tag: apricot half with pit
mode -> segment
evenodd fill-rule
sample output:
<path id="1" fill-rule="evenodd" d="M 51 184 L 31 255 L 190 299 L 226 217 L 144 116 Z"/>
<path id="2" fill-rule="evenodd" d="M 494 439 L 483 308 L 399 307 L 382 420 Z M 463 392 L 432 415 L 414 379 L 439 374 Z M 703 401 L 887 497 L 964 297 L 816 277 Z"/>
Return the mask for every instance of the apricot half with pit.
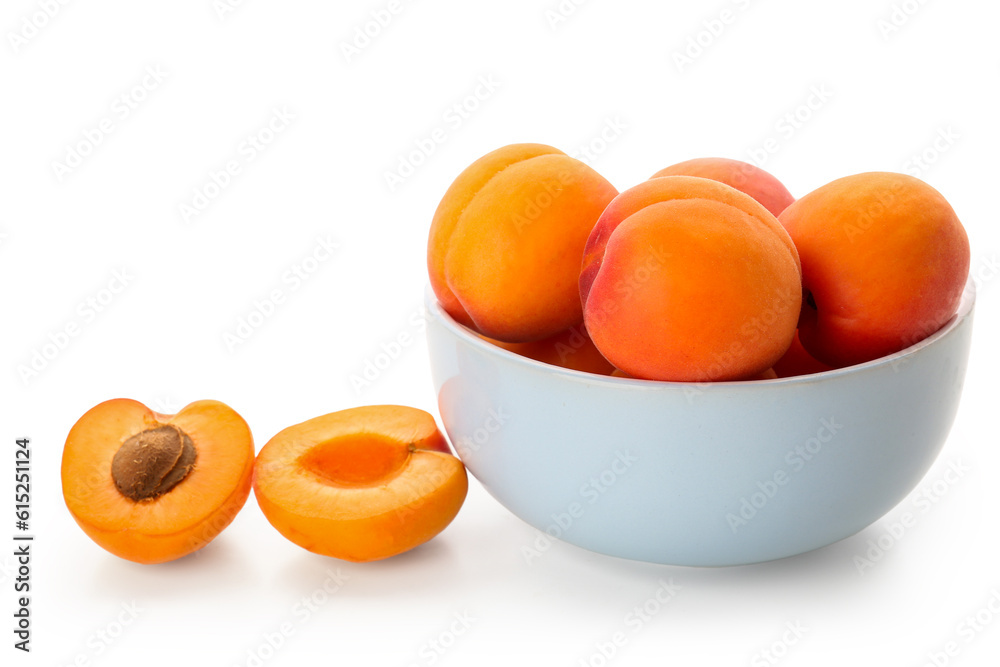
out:
<path id="1" fill-rule="evenodd" d="M 427 542 L 443 530 L 455 518 L 467 495 L 468 481 L 464 464 L 449 452 L 447 443 L 429 412 L 404 406 L 382 405 L 352 408 L 317 417 L 280 431 L 260 450 L 255 468 L 254 490 L 259 505 L 269 522 L 286 538 L 311 552 L 356 562 L 379 560 L 401 553 Z"/>
<path id="2" fill-rule="evenodd" d="M 64 498 L 71 514 L 87 535 L 108 551 L 124 559 L 142 563 L 157 563 L 177 559 L 205 546 L 230 524 L 249 496 L 254 458 L 253 439 L 248 425 L 236 412 L 221 402 L 204 400 L 191 403 L 175 415 L 163 415 L 131 399 L 114 399 L 101 403 L 84 414 L 69 431 L 63 454 L 61 474 Z"/>

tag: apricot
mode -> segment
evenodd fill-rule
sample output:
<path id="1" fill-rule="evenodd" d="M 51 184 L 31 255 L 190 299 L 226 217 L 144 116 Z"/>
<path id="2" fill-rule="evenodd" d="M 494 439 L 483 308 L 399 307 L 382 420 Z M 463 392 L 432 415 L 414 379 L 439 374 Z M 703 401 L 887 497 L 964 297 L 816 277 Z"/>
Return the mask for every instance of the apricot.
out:
<path id="1" fill-rule="evenodd" d="M 778 179 L 766 171 L 746 162 L 725 158 L 696 158 L 667 167 L 654 174 L 653 178 L 662 176 L 681 175 L 709 178 L 726 184 L 751 196 L 777 217 L 795 199 Z"/>
<path id="2" fill-rule="evenodd" d="M 805 294 L 798 334 L 806 351 L 824 364 L 840 367 L 865 362 L 902 350 L 938 330 L 955 313 L 968 276 L 970 257 L 968 237 L 954 210 L 938 191 L 917 178 L 899 173 L 869 172 L 837 179 L 798 199 L 779 216 L 796 245 L 801 258 Z"/>
<path id="3" fill-rule="evenodd" d="M 582 323 L 542 340 L 525 343 L 508 343 L 483 336 L 484 340 L 516 354 L 544 363 L 568 369 L 603 375 L 610 375 L 614 369 L 613 365 L 604 357 L 593 343 Z"/>
<path id="4" fill-rule="evenodd" d="M 430 413 L 405 406 L 382 405 L 352 408 L 317 417 L 280 431 L 259 452 L 255 468 L 254 491 L 259 505 L 269 522 L 286 538 L 311 552 L 356 562 L 383 559 L 410 550 L 439 534 L 456 516 L 467 494 L 468 482 L 465 466 L 453 455 Z"/>
<path id="5" fill-rule="evenodd" d="M 592 226 L 618 191 L 592 168 L 552 147 L 539 144 L 513 144 L 486 154 L 463 171 L 447 190 L 434 215 L 429 235 L 427 260 L 431 287 L 443 308 L 457 321 L 491 338 L 508 342 L 528 342 L 550 337 L 583 321 L 577 285 L 580 258 Z"/>
<path id="6" fill-rule="evenodd" d="M 70 429 L 63 452 L 61 474 L 65 502 L 74 519 L 96 543 L 119 557 L 141 563 L 158 563 L 177 559 L 205 546 L 231 523 L 248 498 L 251 486 L 254 452 L 252 435 L 245 421 L 229 407 L 217 401 L 194 401 L 175 415 L 162 415 L 131 399 L 111 399 L 90 409 Z"/>
<path id="7" fill-rule="evenodd" d="M 752 197 L 722 183 L 701 177 L 669 176 L 651 179 L 619 194 L 604 210 L 587 243 L 580 278 L 580 292 L 584 306 L 585 324 L 595 345 L 615 367 L 636 378 L 678 381 L 717 381 L 749 379 L 771 367 L 786 351 L 794 334 L 801 303 L 800 270 L 795 246 L 776 218 Z"/>
<path id="8" fill-rule="evenodd" d="M 832 370 L 832 367 L 816 359 L 805 350 L 800 341 L 798 331 L 797 332 L 788 350 L 774 365 L 773 370 L 778 377 L 785 378 L 812 374 Z"/>

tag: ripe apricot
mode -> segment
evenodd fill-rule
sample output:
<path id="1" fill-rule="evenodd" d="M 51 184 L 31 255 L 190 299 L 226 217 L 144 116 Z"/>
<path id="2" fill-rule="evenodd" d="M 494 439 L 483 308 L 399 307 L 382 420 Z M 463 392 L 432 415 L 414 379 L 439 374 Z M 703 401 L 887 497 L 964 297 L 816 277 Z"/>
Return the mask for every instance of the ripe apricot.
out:
<path id="1" fill-rule="evenodd" d="M 445 194 L 434 215 L 429 235 L 427 259 L 431 286 L 443 308 L 457 321 L 491 338 L 508 342 L 527 342 L 547 338 L 583 321 L 577 286 L 580 258 L 591 229 L 606 205 L 618 191 L 592 168 L 552 147 L 539 144 L 513 144 L 494 151 L 475 161 L 456 178 Z"/>
<path id="2" fill-rule="evenodd" d="M 967 234 L 951 206 L 938 191 L 917 178 L 899 173 L 869 172 L 837 179 L 800 198 L 779 216 L 800 252 L 805 293 L 799 330 L 802 345 L 816 359 L 832 366 L 845 366 L 872 360 L 906 348 L 938 330 L 955 313 L 968 276 L 971 254 Z"/>
<path id="3" fill-rule="evenodd" d="M 440 533 L 455 518 L 467 494 L 468 482 L 464 464 L 451 453 L 431 414 L 405 406 L 382 405 L 353 408 L 320 416 L 280 431 L 260 450 L 255 468 L 254 490 L 259 505 L 269 522 L 285 537 L 311 552 L 357 562 L 383 559 L 412 549 Z"/>
<path id="4" fill-rule="evenodd" d="M 668 176 L 651 179 L 621 193 L 605 210 L 588 240 L 579 281 L 587 329 L 599 350 L 616 367 L 636 378 L 678 381 L 719 381 L 751 378 L 771 367 L 783 354 L 793 338 L 801 300 L 800 270 L 795 246 L 774 216 L 750 196 L 720 182 L 698 177 Z"/>
<path id="5" fill-rule="evenodd" d="M 697 158 L 672 165 L 657 172 L 653 177 L 676 175 L 694 176 L 712 179 L 724 183 L 753 197 L 774 215 L 778 216 L 785 208 L 795 200 L 784 185 L 774 176 L 762 169 L 746 162 L 725 158 Z"/>
<path id="6" fill-rule="evenodd" d="M 64 447 L 61 472 L 63 492 L 68 509 L 79 525 L 96 543 L 117 556 L 140 563 L 156 563 L 174 560 L 195 551 L 211 541 L 234 519 L 249 495 L 254 457 L 253 439 L 247 423 L 233 410 L 220 402 L 203 400 L 191 403 L 175 415 L 158 414 L 135 400 L 115 399 L 101 403 L 84 414 L 70 430 Z"/>
<path id="7" fill-rule="evenodd" d="M 537 361 L 564 368 L 603 375 L 611 374 L 614 368 L 600 352 L 593 343 L 582 323 L 542 340 L 525 343 L 507 343 L 482 336 L 485 340 L 514 353 Z"/>

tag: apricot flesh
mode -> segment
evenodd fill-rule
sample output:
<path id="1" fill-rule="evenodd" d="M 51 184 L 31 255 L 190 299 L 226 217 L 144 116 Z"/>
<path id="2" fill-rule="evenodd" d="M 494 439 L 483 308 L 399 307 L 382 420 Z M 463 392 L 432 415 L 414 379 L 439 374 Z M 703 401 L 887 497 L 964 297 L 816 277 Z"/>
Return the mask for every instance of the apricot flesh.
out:
<path id="1" fill-rule="evenodd" d="M 260 450 L 255 468 L 254 491 L 259 505 L 269 522 L 286 538 L 309 551 L 350 561 L 361 562 L 383 559 L 412 549 L 436 536 L 455 518 L 467 495 L 468 481 L 464 464 L 452 455 L 432 416 L 424 411 L 403 406 L 382 405 L 353 408 L 321 416 L 282 430 Z"/>
<path id="2" fill-rule="evenodd" d="M 606 208 L 588 240 L 580 276 L 580 291 L 585 313 L 585 323 L 595 345 L 612 364 L 630 376 L 644 379 L 703 382 L 750 379 L 770 368 L 787 350 L 795 331 L 802 297 L 798 256 L 793 242 L 774 216 L 750 196 L 720 182 L 699 177 L 669 176 L 654 178 L 623 192 Z"/>
<path id="3" fill-rule="evenodd" d="M 766 171 L 749 163 L 731 159 L 714 157 L 712 158 L 697 158 L 672 165 L 657 172 L 652 177 L 678 175 L 693 176 L 707 178 L 721 182 L 749 195 L 764 206 L 767 210 L 777 217 L 795 199 L 783 184 L 775 177 Z"/>
<path id="4" fill-rule="evenodd" d="M 63 453 L 61 475 L 64 498 L 70 513 L 88 536 L 105 549 L 122 558 L 141 563 L 158 563 L 176 559 L 202 548 L 228 526 L 245 503 L 251 487 L 254 452 L 252 435 L 245 421 L 232 409 L 217 401 L 195 401 L 174 415 L 159 414 L 132 399 L 114 399 L 97 405 L 82 416 L 69 431 Z M 139 434 L 164 428 L 177 431 L 189 439 L 198 455 L 189 470 L 167 490 L 136 501 L 116 485 L 113 460 L 125 443 Z"/>
<path id="5" fill-rule="evenodd" d="M 792 204 L 779 216 L 800 252 L 805 294 L 798 335 L 805 350 L 822 363 L 839 367 L 870 361 L 901 350 L 937 331 L 955 313 L 968 276 L 970 261 L 969 239 L 954 210 L 938 191 L 913 176 L 887 172 L 868 172 L 838 179 L 812 191 Z"/>
<path id="6" fill-rule="evenodd" d="M 456 320 L 486 336 L 507 342 L 528 342 L 549 337 L 583 321 L 577 286 L 580 259 L 591 228 L 618 190 L 590 167 L 550 146 L 539 144 L 513 144 L 484 155 L 463 171 L 449 187 L 434 214 L 429 235 L 427 260 L 431 286 L 443 308 Z"/>

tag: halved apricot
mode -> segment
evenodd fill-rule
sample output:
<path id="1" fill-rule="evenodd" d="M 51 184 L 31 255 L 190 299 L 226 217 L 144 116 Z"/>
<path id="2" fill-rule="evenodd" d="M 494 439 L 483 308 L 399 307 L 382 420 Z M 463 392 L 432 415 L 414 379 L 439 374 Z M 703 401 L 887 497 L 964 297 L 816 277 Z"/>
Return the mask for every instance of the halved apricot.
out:
<path id="1" fill-rule="evenodd" d="M 64 499 L 71 514 L 87 535 L 108 551 L 124 559 L 142 563 L 157 563 L 177 559 L 205 546 L 230 524 L 249 496 L 254 458 L 253 439 L 248 425 L 235 411 L 220 402 L 204 400 L 191 403 L 174 416 L 154 412 L 136 400 L 114 399 L 99 404 L 83 415 L 69 431 L 63 454 L 61 472 Z"/>
<path id="2" fill-rule="evenodd" d="M 280 431 L 260 450 L 255 467 L 254 490 L 259 505 L 269 522 L 286 538 L 311 552 L 357 562 L 379 560 L 410 550 L 439 534 L 455 518 L 467 495 L 468 481 L 464 464 L 451 453 L 432 416 L 423 410 L 402 406 L 384 405 L 352 408 L 314 418 Z"/>

